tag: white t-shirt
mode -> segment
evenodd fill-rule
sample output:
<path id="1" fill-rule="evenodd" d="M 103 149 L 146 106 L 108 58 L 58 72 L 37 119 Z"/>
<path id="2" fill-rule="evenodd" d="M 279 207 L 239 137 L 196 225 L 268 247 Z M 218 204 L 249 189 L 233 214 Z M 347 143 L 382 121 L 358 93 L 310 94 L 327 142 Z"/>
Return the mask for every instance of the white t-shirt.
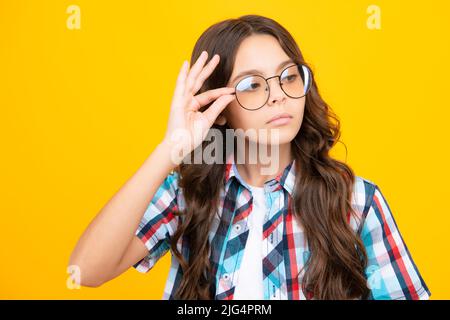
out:
<path id="1" fill-rule="evenodd" d="M 263 300 L 264 298 L 263 292 L 262 251 L 263 224 L 266 213 L 266 208 L 264 191 L 264 187 L 259 187 L 249 186 L 253 197 L 253 207 L 248 217 L 248 223 L 249 233 L 240 267 L 239 274 L 233 297 L 234 300 Z"/>

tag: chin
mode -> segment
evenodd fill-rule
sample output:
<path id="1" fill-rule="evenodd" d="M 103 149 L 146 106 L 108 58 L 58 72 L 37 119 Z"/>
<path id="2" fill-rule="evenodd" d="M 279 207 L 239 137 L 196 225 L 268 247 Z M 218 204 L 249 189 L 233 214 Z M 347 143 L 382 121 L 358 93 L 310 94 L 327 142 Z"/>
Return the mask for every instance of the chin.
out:
<path id="1" fill-rule="evenodd" d="M 266 136 L 267 137 L 260 138 L 258 142 L 262 144 L 275 145 L 281 145 L 289 143 L 294 139 L 298 132 L 298 129 L 294 128 L 291 126 L 285 126 L 287 127 L 282 127 L 274 128 L 270 130 L 266 131 L 268 132 Z M 274 130 L 276 131 L 271 131 Z"/>

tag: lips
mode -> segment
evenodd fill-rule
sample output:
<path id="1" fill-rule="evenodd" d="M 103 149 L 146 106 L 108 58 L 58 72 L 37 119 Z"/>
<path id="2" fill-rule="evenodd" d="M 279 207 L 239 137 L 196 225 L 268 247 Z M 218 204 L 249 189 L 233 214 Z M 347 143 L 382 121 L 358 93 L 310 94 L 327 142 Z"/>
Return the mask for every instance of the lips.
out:
<path id="1" fill-rule="evenodd" d="M 292 118 L 292 116 L 290 114 L 286 113 L 281 113 L 273 117 L 269 120 L 268 119 L 267 124 L 278 119 L 288 118 Z"/>

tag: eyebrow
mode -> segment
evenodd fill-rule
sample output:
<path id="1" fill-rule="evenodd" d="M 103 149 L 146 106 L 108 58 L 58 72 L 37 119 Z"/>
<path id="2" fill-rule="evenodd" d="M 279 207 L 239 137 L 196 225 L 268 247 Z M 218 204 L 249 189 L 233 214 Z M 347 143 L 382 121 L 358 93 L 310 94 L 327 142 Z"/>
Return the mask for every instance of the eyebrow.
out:
<path id="1" fill-rule="evenodd" d="M 262 72 L 259 70 L 255 69 L 251 69 L 249 70 L 243 71 L 241 72 L 237 75 L 234 78 L 231 82 L 232 83 L 238 79 L 239 78 L 245 75 L 257 74 L 261 74 Z M 277 68 L 278 71 L 281 67 L 282 67 L 290 63 L 293 63 L 292 59 L 291 59 L 281 62 Z"/>

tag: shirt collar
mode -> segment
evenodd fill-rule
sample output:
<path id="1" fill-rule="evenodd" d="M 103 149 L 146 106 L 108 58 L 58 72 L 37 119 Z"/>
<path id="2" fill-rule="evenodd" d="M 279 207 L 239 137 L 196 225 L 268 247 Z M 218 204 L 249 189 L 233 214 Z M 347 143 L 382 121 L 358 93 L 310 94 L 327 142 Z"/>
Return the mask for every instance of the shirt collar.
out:
<path id="1" fill-rule="evenodd" d="M 294 159 L 285 167 L 283 171 L 279 173 L 276 177 L 269 180 L 264 183 L 264 188 L 270 192 L 278 190 L 282 187 L 292 196 L 295 180 L 295 165 L 296 161 Z M 250 189 L 249 185 L 248 185 L 240 175 L 236 167 L 234 160 L 234 155 L 233 153 L 228 156 L 226 163 L 226 169 L 224 178 L 225 190 L 227 190 L 230 184 L 230 180 L 236 179 L 244 186 L 248 189 Z"/>

